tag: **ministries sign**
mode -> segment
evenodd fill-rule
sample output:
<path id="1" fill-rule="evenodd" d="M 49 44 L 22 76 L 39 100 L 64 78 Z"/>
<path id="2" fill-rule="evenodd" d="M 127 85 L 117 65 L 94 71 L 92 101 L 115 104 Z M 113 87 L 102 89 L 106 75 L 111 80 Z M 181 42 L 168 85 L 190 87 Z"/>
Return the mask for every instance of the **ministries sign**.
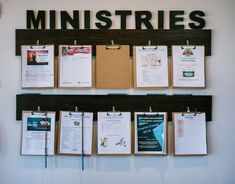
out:
<path id="1" fill-rule="evenodd" d="M 135 29 L 166 29 L 166 25 L 169 25 L 169 29 L 183 29 L 187 26 L 191 29 L 203 29 L 205 26 L 205 13 L 199 10 L 195 10 L 187 13 L 183 10 L 177 10 L 165 11 L 161 10 L 154 12 L 146 11 L 116 10 L 113 12 L 106 10 L 101 10 L 96 12 L 92 12 L 89 10 L 80 11 L 78 10 L 74 10 L 70 12 L 66 11 L 62 11 L 50 10 L 49 11 L 41 10 L 36 11 L 32 10 L 27 10 L 26 14 L 27 18 L 27 29 L 68 29 L 68 24 L 73 29 L 90 29 L 94 27 L 98 29 L 112 29 L 114 18 L 116 22 L 118 18 L 120 22 L 120 29 L 127 29 L 128 22 L 132 15 L 134 18 L 134 23 Z M 157 21 L 152 19 L 152 17 L 157 17 Z M 84 24 L 81 27 L 81 22 Z M 94 22 L 90 21 L 95 20 Z"/>

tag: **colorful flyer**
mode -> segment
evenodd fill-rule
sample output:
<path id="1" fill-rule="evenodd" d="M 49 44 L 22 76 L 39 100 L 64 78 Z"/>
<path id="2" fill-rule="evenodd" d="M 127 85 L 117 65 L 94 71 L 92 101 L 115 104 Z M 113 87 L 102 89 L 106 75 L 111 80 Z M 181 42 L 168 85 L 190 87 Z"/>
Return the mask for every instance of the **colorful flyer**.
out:
<path id="1" fill-rule="evenodd" d="M 166 154 L 166 137 L 167 129 L 166 125 L 167 119 L 166 113 L 154 112 L 145 112 L 147 113 L 141 112 L 136 112 L 135 115 L 135 154 Z"/>

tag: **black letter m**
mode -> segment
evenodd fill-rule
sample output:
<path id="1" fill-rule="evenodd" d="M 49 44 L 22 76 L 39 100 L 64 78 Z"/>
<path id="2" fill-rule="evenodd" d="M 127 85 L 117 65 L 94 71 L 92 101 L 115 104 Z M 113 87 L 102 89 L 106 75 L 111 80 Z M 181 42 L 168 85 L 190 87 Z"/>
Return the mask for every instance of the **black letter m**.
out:
<path id="1" fill-rule="evenodd" d="M 36 18 L 35 19 L 34 11 L 32 10 L 27 10 L 27 29 L 31 29 L 31 24 L 32 26 L 32 28 L 39 29 L 39 25 L 41 22 L 41 29 L 45 29 L 45 11 L 41 10 L 39 10 Z"/>

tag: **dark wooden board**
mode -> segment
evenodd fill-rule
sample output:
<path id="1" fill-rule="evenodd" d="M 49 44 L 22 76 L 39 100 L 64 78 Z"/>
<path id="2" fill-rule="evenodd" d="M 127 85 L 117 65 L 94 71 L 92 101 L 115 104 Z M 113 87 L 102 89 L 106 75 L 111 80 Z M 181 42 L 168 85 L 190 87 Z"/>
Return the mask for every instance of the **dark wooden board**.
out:
<path id="1" fill-rule="evenodd" d="M 206 112 L 206 120 L 211 122 L 212 118 L 212 96 L 177 95 L 51 95 L 29 94 L 20 94 L 16 96 L 16 119 L 21 121 L 22 117 L 22 110 L 36 110 L 39 105 L 42 111 L 56 111 L 56 119 L 59 119 L 59 110 L 74 111 L 76 105 L 79 111 L 92 112 L 94 113 L 94 120 L 98 119 L 97 118 L 97 112 L 102 111 L 111 111 L 114 105 L 117 111 L 123 111 L 132 112 L 132 120 L 134 119 L 133 112 L 144 112 L 149 110 L 150 106 L 154 112 L 168 112 L 168 120 L 171 121 L 172 117 L 172 112 L 179 112 L 186 111 L 188 106 L 192 111 L 196 110 Z"/>
<path id="2" fill-rule="evenodd" d="M 211 30 L 137 30 L 131 29 L 121 30 L 117 29 L 101 30 L 97 29 L 85 30 L 60 30 L 58 29 L 54 30 L 44 29 L 46 30 L 38 29 L 33 30 L 27 29 L 16 29 L 16 38 L 15 51 L 17 56 L 21 55 L 21 45 L 35 45 L 39 39 L 40 44 L 55 44 L 55 55 L 58 56 L 58 45 L 73 45 L 75 39 L 77 42 L 77 44 L 86 45 L 93 45 L 93 55 L 95 55 L 95 45 L 103 45 L 110 44 L 112 39 L 115 43 L 125 45 L 130 45 L 130 55 L 132 55 L 132 46 L 139 45 L 147 45 L 150 39 L 152 45 L 168 45 L 168 53 L 170 57 L 171 53 L 171 45 L 185 45 L 188 39 L 190 45 L 205 45 L 205 55 L 210 57 L 211 53 Z"/>

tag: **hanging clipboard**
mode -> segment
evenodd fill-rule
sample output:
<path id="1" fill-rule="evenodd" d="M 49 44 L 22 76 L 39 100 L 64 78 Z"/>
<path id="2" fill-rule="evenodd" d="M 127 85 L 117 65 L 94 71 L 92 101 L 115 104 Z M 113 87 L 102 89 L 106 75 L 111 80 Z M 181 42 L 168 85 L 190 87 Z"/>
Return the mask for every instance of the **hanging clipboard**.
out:
<path id="1" fill-rule="evenodd" d="M 21 48 L 21 54 L 22 58 L 20 59 L 22 60 L 21 65 L 21 82 L 22 88 L 54 88 L 55 86 L 55 72 L 54 51 L 54 45 L 42 45 L 36 44 L 38 45 L 22 45 Z"/>
<path id="2" fill-rule="evenodd" d="M 131 155 L 131 113 L 129 112 L 98 112 L 97 131 L 97 154 L 100 155 Z"/>
<path id="3" fill-rule="evenodd" d="M 207 143 L 206 128 L 206 124 L 205 113 L 194 112 L 190 112 L 188 111 L 186 112 L 177 112 L 173 113 L 173 119 L 172 117 L 173 122 L 174 138 L 174 155 L 177 156 L 188 156 L 207 155 Z"/>
<path id="4" fill-rule="evenodd" d="M 93 73 L 92 50 L 92 46 L 90 45 L 60 45 L 59 48 L 59 62 L 58 69 L 59 67 L 58 74 L 59 78 L 58 79 L 58 84 L 59 88 L 91 88 L 93 83 Z"/>
<path id="5" fill-rule="evenodd" d="M 167 46 L 159 46 L 150 45 L 146 46 L 134 46 L 133 49 L 133 60 L 134 82 L 134 87 L 140 89 L 154 89 L 165 88 L 169 87 L 169 82 L 168 61 Z"/>
<path id="6" fill-rule="evenodd" d="M 129 45 L 97 45 L 96 48 L 96 88 L 101 89 L 129 89 L 131 86 L 131 64 L 129 50 Z"/>
<path id="7" fill-rule="evenodd" d="M 83 150 L 84 152 L 84 156 L 89 156 L 92 154 L 93 126 L 93 113 L 85 112 L 81 112 L 73 111 L 75 112 L 65 111 L 61 111 L 60 114 L 59 128 L 58 135 L 58 154 L 63 155 L 82 155 Z"/>
<path id="8" fill-rule="evenodd" d="M 167 140 L 168 142 L 167 135 L 168 132 L 167 127 L 167 113 L 165 112 L 135 112 L 135 123 L 134 127 L 135 131 L 135 154 L 138 155 L 167 155 Z"/>
<path id="9" fill-rule="evenodd" d="M 205 47 L 203 46 L 197 46 L 186 44 L 188 45 L 180 46 L 172 46 L 172 54 L 173 64 L 172 71 L 173 75 L 172 78 L 173 88 L 204 88 L 206 87 L 205 66 Z"/>
<path id="10" fill-rule="evenodd" d="M 21 155 L 39 155 L 47 157 L 47 155 L 54 155 L 55 153 L 55 112 L 51 112 L 31 111 L 23 111 L 22 114 L 22 118 L 21 139 Z"/>

